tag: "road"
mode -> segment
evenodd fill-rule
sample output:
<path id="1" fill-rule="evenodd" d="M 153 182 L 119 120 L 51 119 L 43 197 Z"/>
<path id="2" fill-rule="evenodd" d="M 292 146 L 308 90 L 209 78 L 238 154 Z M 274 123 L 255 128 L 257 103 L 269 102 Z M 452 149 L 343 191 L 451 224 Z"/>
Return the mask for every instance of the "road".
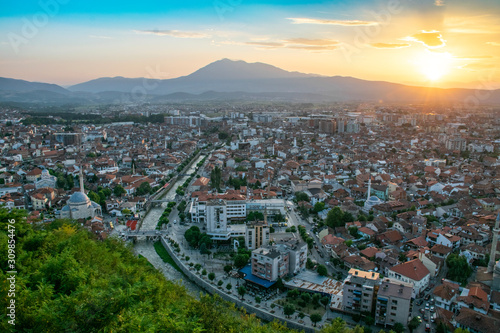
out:
<path id="1" fill-rule="evenodd" d="M 152 208 L 144 219 L 142 225 L 141 230 L 155 230 L 157 225 L 158 221 L 166 207 L 169 201 L 175 201 L 177 195 L 175 191 L 181 185 L 190 177 L 188 176 L 184 176 L 179 179 L 165 196 L 163 199 L 167 201 L 161 204 L 160 206 Z M 192 165 L 186 173 L 187 174 L 194 173 L 197 167 L 196 166 L 206 155 L 200 155 L 196 161 Z M 173 222 L 173 218 L 170 218 L 171 222 Z"/>

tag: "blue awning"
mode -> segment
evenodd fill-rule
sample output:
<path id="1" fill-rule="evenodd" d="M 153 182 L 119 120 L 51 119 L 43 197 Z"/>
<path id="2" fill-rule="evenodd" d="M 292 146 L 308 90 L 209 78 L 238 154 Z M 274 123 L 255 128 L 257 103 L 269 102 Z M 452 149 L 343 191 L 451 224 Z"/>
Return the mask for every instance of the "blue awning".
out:
<path id="1" fill-rule="evenodd" d="M 252 269 L 250 264 L 239 270 L 239 272 L 244 274 L 244 280 L 258 285 L 267 289 L 268 288 L 272 286 L 277 282 L 275 281 L 273 282 L 260 278 L 256 276 L 251 273 Z"/>

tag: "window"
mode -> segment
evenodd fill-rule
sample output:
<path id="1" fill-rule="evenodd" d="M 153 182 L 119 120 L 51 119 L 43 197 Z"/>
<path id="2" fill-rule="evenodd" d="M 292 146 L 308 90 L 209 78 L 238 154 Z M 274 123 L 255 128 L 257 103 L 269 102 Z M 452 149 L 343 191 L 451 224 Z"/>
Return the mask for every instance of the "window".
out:
<path id="1" fill-rule="evenodd" d="M 392 303 L 397 305 L 398 301 L 397 303 L 397 300 L 392 300 Z"/>

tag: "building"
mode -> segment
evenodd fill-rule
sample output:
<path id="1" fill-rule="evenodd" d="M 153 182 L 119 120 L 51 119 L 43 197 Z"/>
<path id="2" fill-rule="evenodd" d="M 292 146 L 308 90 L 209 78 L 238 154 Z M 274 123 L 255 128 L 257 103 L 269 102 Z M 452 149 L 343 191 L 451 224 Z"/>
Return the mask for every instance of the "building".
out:
<path id="1" fill-rule="evenodd" d="M 477 312 L 471 309 L 465 307 L 460 310 L 460 312 L 453 320 L 454 326 L 460 328 L 465 329 L 472 333 L 496 333 L 500 331 L 500 320 Z"/>
<path id="2" fill-rule="evenodd" d="M 452 304 L 456 301 L 457 297 L 459 294 L 459 285 L 448 281 L 443 281 L 443 284 L 439 285 L 435 288 L 433 292 L 435 299 L 435 303 L 436 307 L 439 307 L 449 311 L 453 310 Z"/>
<path id="3" fill-rule="evenodd" d="M 275 247 L 283 253 L 289 253 L 289 274 L 297 274 L 305 270 L 306 266 L 308 249 L 307 244 L 303 241 L 299 239 L 293 238 L 294 239 L 281 240 L 277 240 Z"/>
<path id="4" fill-rule="evenodd" d="M 252 274 L 262 279 L 270 281 L 275 281 L 285 276 L 289 273 L 289 253 L 282 253 L 275 248 L 260 248 L 253 251 L 252 252 L 251 260 Z"/>
<path id="5" fill-rule="evenodd" d="M 82 140 L 82 134 L 80 133 L 55 133 L 55 140 L 60 143 L 61 143 L 65 146 L 73 145 L 76 146 L 81 144 Z"/>
<path id="6" fill-rule="evenodd" d="M 424 291 L 429 284 L 430 278 L 430 272 L 419 259 L 415 259 L 410 261 L 397 265 L 389 269 L 388 273 L 388 277 L 393 280 L 397 282 L 409 283 L 413 285 L 413 290 L 412 297 L 415 298 L 420 293 Z"/>
<path id="7" fill-rule="evenodd" d="M 90 200 L 86 194 L 84 193 L 83 178 L 82 170 L 80 168 L 80 191 L 72 194 L 69 199 L 66 205 L 61 209 L 60 214 L 60 218 L 79 219 L 93 218 L 97 216 L 102 216 L 102 210 L 100 205 Z"/>
<path id="8" fill-rule="evenodd" d="M 342 309 L 347 312 L 372 312 L 374 302 L 379 286 L 379 273 L 373 272 L 368 272 L 356 269 L 350 269 L 347 277 L 344 281 L 342 307 Z"/>
<path id="9" fill-rule="evenodd" d="M 57 177 L 50 175 L 48 170 L 44 169 L 41 174 L 41 178 L 35 182 L 35 187 L 36 189 L 43 188 L 56 188 L 56 185 Z"/>
<path id="10" fill-rule="evenodd" d="M 379 287 L 376 299 L 375 318 L 376 324 L 387 326 L 388 325 L 392 326 L 396 323 L 406 324 L 410 315 L 411 299 L 413 288 L 407 285 L 395 283 L 388 279 L 385 279 Z"/>
<path id="11" fill-rule="evenodd" d="M 258 221 L 254 221 L 256 222 L 251 222 L 246 225 L 245 236 L 245 243 L 247 248 L 251 250 L 257 249 L 264 246 L 264 247 L 269 244 L 270 234 L 270 229 L 266 222 Z"/>

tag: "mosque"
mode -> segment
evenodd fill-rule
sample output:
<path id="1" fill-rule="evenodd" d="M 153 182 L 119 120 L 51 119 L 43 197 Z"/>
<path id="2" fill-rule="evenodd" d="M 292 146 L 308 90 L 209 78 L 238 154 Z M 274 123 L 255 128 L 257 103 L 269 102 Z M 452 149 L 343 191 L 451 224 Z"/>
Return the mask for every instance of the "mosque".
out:
<path id="1" fill-rule="evenodd" d="M 371 196 L 371 176 L 368 183 L 368 188 L 367 197 L 366 201 L 365 201 L 363 210 L 366 212 L 369 212 L 372 208 L 373 206 L 378 205 L 383 203 L 383 201 L 375 195 Z"/>
<path id="2" fill-rule="evenodd" d="M 82 169 L 80 169 L 80 191 L 72 194 L 67 202 L 67 204 L 61 209 L 60 214 L 61 218 L 77 219 L 81 219 L 92 218 L 98 216 L 102 216 L 102 210 L 100 205 L 95 202 L 91 201 L 88 196 L 84 193 L 83 178 Z"/>

